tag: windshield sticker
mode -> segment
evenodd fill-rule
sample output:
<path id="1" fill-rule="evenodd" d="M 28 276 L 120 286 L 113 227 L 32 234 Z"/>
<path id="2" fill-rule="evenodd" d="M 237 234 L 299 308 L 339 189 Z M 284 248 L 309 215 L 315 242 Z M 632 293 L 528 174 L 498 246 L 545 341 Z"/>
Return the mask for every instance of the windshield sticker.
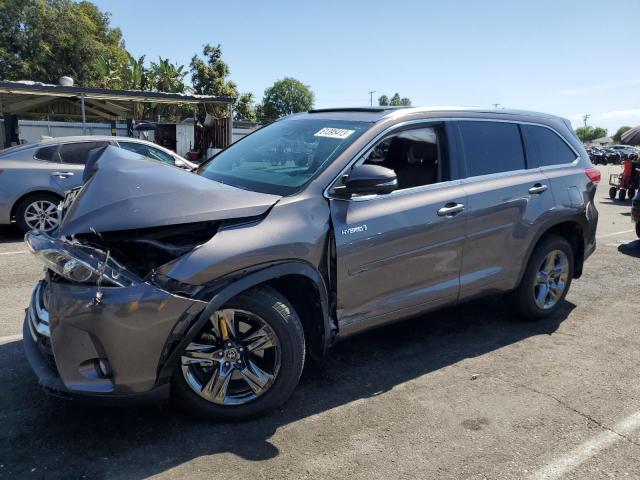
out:
<path id="1" fill-rule="evenodd" d="M 345 139 L 355 132 L 355 130 L 325 127 L 320 130 L 313 135 L 316 137 L 320 137 L 341 139 Z"/>

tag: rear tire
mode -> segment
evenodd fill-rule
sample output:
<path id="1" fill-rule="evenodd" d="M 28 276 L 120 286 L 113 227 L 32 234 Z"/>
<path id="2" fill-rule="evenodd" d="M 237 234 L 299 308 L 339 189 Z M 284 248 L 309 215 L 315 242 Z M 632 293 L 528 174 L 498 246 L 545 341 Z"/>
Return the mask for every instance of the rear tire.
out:
<path id="1" fill-rule="evenodd" d="M 36 193 L 26 197 L 19 202 L 16 208 L 15 213 L 16 222 L 19 228 L 24 232 L 36 229 L 47 232 L 52 230 L 57 227 L 59 221 L 57 213 L 57 205 L 63 200 L 58 196 L 51 193 Z M 36 218 L 42 210 L 43 214 L 42 220 Z M 37 228 L 43 224 L 44 228 Z"/>
<path id="2" fill-rule="evenodd" d="M 175 368 L 172 380 L 172 389 L 177 401 L 189 411 L 204 418 L 222 420 L 240 420 L 253 417 L 268 410 L 278 407 L 287 400 L 296 387 L 303 369 L 305 357 L 305 345 L 304 334 L 300 319 L 290 303 L 274 289 L 267 287 L 258 287 L 237 296 L 222 307 L 220 311 L 228 311 L 232 310 L 251 314 L 267 326 L 268 331 L 276 337 L 274 342 L 279 350 L 276 369 L 272 373 L 275 378 L 268 383 L 268 387 L 252 397 L 250 388 L 247 393 L 233 396 L 232 385 L 234 381 L 237 389 L 251 387 L 240 372 L 242 366 L 237 368 L 221 397 L 207 399 L 193 387 L 193 382 L 189 383 L 183 365 L 183 357 Z M 244 342 L 240 340 L 241 334 L 237 324 L 232 328 L 236 333 L 234 338 L 235 352 L 243 352 L 237 363 L 244 362 L 246 371 L 252 357 L 249 353 L 251 343 L 255 343 L 255 338 Z M 212 322 L 207 322 L 203 329 L 193 341 L 197 343 L 202 336 L 206 337 L 211 329 Z M 224 354 L 218 353 L 225 361 L 228 357 L 228 351 L 224 349 Z M 266 377 L 259 375 L 248 377 L 252 379 Z M 230 363 L 233 369 L 234 361 L 223 363 Z"/>
<path id="3" fill-rule="evenodd" d="M 624 201 L 626 197 L 626 190 L 624 189 L 620 189 L 618 193 L 618 198 L 620 201 Z"/>
<path id="4" fill-rule="evenodd" d="M 635 189 L 631 188 L 627 190 L 627 197 L 630 201 L 631 200 L 635 197 L 636 192 Z"/>
<path id="5" fill-rule="evenodd" d="M 610 199 L 615 199 L 616 197 L 617 192 L 617 188 L 615 187 L 610 187 L 609 191 L 609 195 Z"/>
<path id="6" fill-rule="evenodd" d="M 569 290 L 574 270 L 574 254 L 571 246 L 565 238 L 555 235 L 549 235 L 541 240 L 531 256 L 519 286 L 513 291 L 506 295 L 507 302 L 516 315 L 524 320 L 535 321 L 549 317 L 557 311 Z M 566 270 L 562 271 L 563 287 L 557 291 L 549 286 L 551 282 L 547 284 L 549 303 L 542 308 L 538 299 L 544 295 L 539 294 L 542 287 L 539 284 L 542 273 L 553 252 L 561 252 L 556 254 L 557 258 L 566 262 Z M 557 298 L 553 298 L 551 291 L 557 294 Z"/>

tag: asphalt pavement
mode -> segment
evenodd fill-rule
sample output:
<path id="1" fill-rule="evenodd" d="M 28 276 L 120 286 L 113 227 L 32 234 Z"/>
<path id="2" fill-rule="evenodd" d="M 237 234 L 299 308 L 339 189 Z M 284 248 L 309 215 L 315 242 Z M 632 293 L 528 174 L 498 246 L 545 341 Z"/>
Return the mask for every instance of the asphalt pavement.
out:
<path id="1" fill-rule="evenodd" d="M 329 352 L 321 368 L 308 369 L 292 398 L 278 411 L 249 422 L 224 424 L 201 421 L 170 405 L 136 410 L 100 407 L 44 396 L 22 353 L 21 324 L 31 290 L 43 269 L 28 252 L 15 228 L 0 228 L 0 478 L 100 478 L 315 479 L 555 479 L 640 478 L 640 246 L 629 217 L 630 202 L 610 201 L 607 195 L 608 171 L 619 167 L 605 168 L 596 201 L 600 214 L 597 252 L 586 262 L 583 277 L 574 282 L 563 308 L 552 318 L 536 324 L 515 321 L 499 297 L 484 299 L 376 330 L 339 344 Z"/>

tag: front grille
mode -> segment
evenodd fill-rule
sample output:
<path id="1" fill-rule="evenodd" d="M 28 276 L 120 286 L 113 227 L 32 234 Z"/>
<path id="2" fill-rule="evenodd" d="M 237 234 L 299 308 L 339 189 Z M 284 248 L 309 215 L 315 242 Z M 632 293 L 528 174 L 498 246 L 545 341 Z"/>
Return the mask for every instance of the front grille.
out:
<path id="1" fill-rule="evenodd" d="M 57 371 L 50 338 L 49 317 L 47 306 L 48 300 L 47 285 L 44 281 L 40 281 L 36 286 L 32 295 L 32 301 L 27 313 L 30 331 L 33 338 L 48 365 L 55 371 Z"/>

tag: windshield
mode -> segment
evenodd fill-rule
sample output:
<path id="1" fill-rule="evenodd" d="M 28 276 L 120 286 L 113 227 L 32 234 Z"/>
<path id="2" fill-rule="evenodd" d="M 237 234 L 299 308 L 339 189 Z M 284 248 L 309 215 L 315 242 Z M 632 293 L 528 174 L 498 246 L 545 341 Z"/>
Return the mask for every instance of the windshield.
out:
<path id="1" fill-rule="evenodd" d="M 198 168 L 196 173 L 210 179 L 241 188 L 266 193 L 281 195 L 289 195 L 298 191 L 341 153 L 372 124 L 364 122 L 303 118 L 293 118 L 276 122 L 257 131 L 231 146 Z"/>

